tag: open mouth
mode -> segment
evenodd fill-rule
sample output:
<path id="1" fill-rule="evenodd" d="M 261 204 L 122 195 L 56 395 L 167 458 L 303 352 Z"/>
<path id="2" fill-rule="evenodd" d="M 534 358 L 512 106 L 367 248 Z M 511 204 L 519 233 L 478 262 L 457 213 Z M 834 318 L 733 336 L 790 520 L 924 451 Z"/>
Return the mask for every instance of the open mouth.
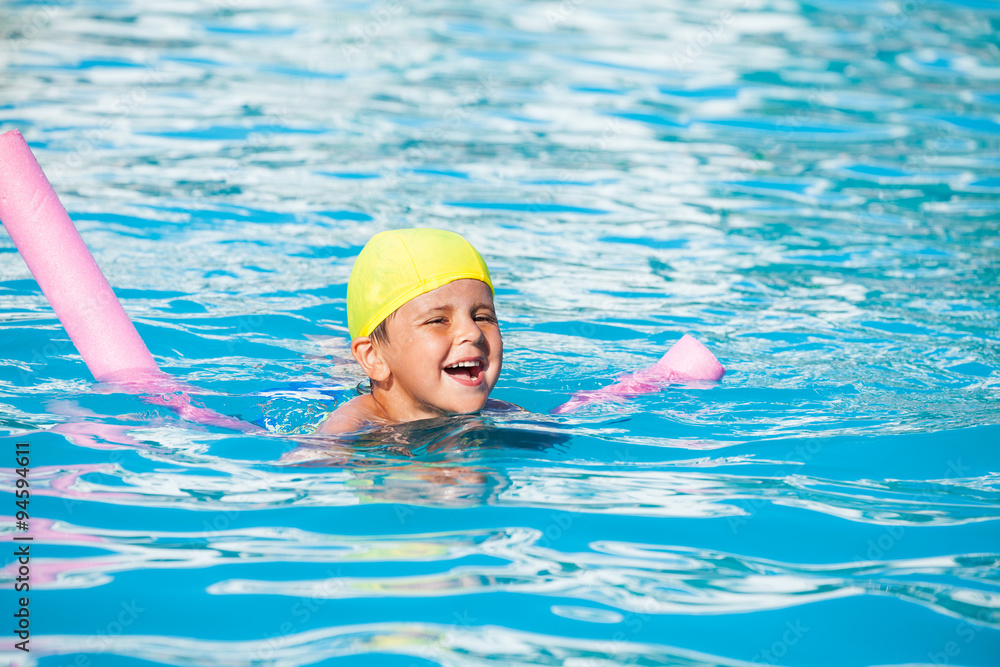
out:
<path id="1" fill-rule="evenodd" d="M 444 371 L 451 377 L 462 384 L 472 386 L 480 384 L 483 380 L 485 368 L 485 363 L 481 360 L 468 360 L 454 363 L 444 367 Z"/>

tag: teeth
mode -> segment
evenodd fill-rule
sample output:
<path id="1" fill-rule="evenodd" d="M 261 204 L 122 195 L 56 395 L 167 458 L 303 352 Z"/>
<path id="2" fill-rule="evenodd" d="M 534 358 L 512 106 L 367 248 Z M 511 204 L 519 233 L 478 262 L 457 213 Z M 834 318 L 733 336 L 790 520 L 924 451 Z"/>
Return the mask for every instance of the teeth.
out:
<path id="1" fill-rule="evenodd" d="M 479 365 L 479 361 L 466 361 L 464 362 L 459 362 L 448 366 L 445 368 L 475 367 Z"/>

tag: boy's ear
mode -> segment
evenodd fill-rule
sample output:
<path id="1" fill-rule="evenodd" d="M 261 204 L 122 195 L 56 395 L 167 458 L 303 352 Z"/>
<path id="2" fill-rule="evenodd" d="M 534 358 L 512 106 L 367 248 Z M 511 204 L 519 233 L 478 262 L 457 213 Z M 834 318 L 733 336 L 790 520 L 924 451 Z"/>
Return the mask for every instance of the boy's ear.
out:
<path id="1" fill-rule="evenodd" d="M 362 336 L 351 340 L 351 352 L 368 377 L 375 382 L 384 382 L 390 376 L 390 368 L 370 338 Z"/>

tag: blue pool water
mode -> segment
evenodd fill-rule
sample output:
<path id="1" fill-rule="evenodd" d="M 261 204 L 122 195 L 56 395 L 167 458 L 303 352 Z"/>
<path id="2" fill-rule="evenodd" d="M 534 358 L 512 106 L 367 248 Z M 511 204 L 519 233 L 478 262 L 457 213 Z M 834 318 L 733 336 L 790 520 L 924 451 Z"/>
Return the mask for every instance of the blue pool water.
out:
<path id="1" fill-rule="evenodd" d="M 214 410 L 271 425 L 267 436 L 193 425 L 139 398 L 98 388 L 4 232 L 0 232 L 0 445 L 5 546 L 1 663 L 23 666 L 226 665 L 831 665 L 1000 665 L 1000 48 L 1000 6 L 987 0 L 619 2 L 350 2 L 4 2 L 0 131 L 20 128 L 155 357 L 165 371 L 214 392 L 199 399 Z M 374 231 L 412 225 L 453 228 L 480 248 L 494 273 L 507 355 L 496 395 L 533 413 L 456 418 L 335 446 L 302 435 L 362 379 L 347 350 L 344 293 L 352 259 Z M 571 395 L 652 362 L 685 332 L 703 341 L 729 370 L 714 388 L 684 386 L 559 417 L 548 412 Z M 31 455 L 31 652 L 13 648 L 14 443 L 29 443 Z M 292 465 L 286 457 L 302 441 L 324 458 Z"/>

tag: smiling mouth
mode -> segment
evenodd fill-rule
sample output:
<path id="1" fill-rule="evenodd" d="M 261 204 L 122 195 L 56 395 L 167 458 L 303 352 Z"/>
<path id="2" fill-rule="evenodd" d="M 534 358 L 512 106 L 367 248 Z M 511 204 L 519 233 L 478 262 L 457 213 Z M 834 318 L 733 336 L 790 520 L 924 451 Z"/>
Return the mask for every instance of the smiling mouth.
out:
<path id="1" fill-rule="evenodd" d="M 485 362 L 478 360 L 468 360 L 454 363 L 444 367 L 444 372 L 460 383 L 469 386 L 474 386 L 479 384 L 484 380 Z"/>

